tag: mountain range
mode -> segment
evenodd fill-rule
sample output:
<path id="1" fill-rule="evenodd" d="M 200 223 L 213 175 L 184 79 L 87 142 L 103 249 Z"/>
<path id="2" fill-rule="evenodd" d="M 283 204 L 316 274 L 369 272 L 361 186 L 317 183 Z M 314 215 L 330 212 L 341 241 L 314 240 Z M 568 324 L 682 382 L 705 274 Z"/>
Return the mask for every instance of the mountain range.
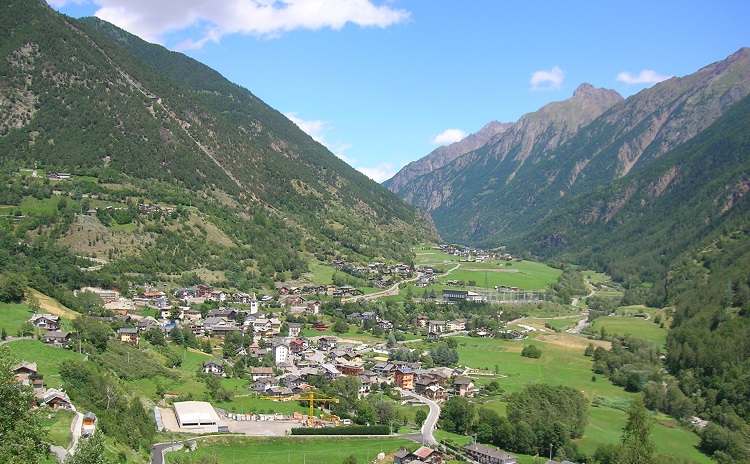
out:
<path id="1" fill-rule="evenodd" d="M 623 224 L 634 231 L 668 219 L 677 225 L 686 221 L 674 212 L 687 202 L 699 200 L 697 196 L 716 199 L 715 209 L 701 219 L 714 225 L 740 209 L 747 180 L 743 175 L 715 184 L 712 190 L 680 190 L 685 176 L 706 178 L 706 167 L 714 163 L 746 173 L 748 158 L 741 153 L 732 156 L 716 151 L 697 155 L 699 162 L 687 161 L 685 157 L 696 152 L 691 145 L 696 137 L 721 119 L 723 115 L 750 93 L 750 49 L 743 48 L 722 61 L 707 66 L 693 74 L 682 78 L 674 77 L 625 99 L 614 91 L 582 84 L 569 99 L 549 104 L 509 125 L 504 125 L 479 148 L 460 142 L 449 147 L 455 148 L 450 161 L 438 150 L 407 166 L 384 184 L 405 200 L 429 211 L 444 240 L 492 247 L 504 245 L 545 257 L 591 254 L 591 249 L 605 247 L 608 232 Z M 673 213 L 666 215 L 652 206 L 655 200 L 678 191 L 665 208 Z M 650 255 L 658 252 L 653 244 L 633 251 Z M 586 262 L 612 267 L 613 262 L 589 257 Z M 637 200 L 638 206 L 626 219 L 624 208 Z M 729 203 L 717 200 L 728 195 L 735 199 Z M 675 257 L 678 247 L 674 246 L 670 259 Z"/>

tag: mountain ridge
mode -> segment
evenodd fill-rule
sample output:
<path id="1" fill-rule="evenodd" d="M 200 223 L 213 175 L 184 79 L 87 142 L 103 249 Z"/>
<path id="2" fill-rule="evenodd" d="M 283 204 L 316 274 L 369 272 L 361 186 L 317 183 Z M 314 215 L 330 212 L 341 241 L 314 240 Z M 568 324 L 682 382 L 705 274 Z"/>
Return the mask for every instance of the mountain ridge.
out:
<path id="1" fill-rule="evenodd" d="M 398 191 L 399 195 L 407 201 L 430 211 L 438 208 L 454 194 L 454 177 L 466 167 L 476 163 L 486 170 L 491 162 L 501 162 L 508 158 L 513 165 L 513 169 L 500 175 L 491 183 L 506 183 L 514 177 L 517 169 L 521 167 L 529 156 L 536 158 L 559 145 L 573 135 L 578 128 L 589 123 L 611 106 L 623 99 L 616 91 L 605 89 L 596 89 L 588 84 L 582 84 L 569 99 L 557 102 L 551 102 L 534 112 L 526 114 L 504 131 L 495 135 L 480 148 L 460 156 L 450 163 L 411 181 L 409 188 Z"/>
<path id="2" fill-rule="evenodd" d="M 523 150 L 519 140 L 508 143 L 510 130 L 479 149 L 464 155 L 442 168 L 413 180 L 409 190 L 400 190 L 399 195 L 408 201 L 430 211 L 441 235 L 446 240 L 483 246 L 496 246 L 514 239 L 555 211 L 561 198 L 582 194 L 646 166 L 664 153 L 686 142 L 711 124 L 734 103 L 750 92 L 750 49 L 742 48 L 724 60 L 705 66 L 695 73 L 681 78 L 674 77 L 616 103 L 586 124 L 581 126 L 564 141 L 553 147 L 546 144 L 549 139 L 527 138 L 532 148 Z M 555 134 L 560 131 L 550 124 L 537 131 L 543 133 L 545 129 Z"/>

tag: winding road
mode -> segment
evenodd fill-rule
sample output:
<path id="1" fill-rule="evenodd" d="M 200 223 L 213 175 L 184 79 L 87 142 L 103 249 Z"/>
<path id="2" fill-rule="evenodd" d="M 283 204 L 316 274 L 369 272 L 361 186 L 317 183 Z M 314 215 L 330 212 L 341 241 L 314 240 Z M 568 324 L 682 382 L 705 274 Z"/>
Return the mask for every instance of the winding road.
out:
<path id="1" fill-rule="evenodd" d="M 440 412 L 440 407 L 433 401 L 425 397 L 409 391 L 401 390 L 403 395 L 415 398 L 429 406 L 429 413 L 421 428 L 421 439 L 420 441 L 431 446 L 437 446 L 438 444 L 437 440 L 433 437 L 433 432 L 436 428 Z"/>

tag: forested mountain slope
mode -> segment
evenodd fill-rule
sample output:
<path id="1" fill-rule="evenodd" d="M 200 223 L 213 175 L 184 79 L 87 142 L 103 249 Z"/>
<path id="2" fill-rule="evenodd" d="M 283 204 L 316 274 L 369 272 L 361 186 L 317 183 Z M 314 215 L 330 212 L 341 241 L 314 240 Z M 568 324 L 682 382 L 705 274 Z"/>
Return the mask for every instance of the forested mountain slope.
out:
<path id="1" fill-rule="evenodd" d="M 409 244 L 431 235 L 429 224 L 417 210 L 340 160 L 283 116 L 248 91 L 227 81 L 214 71 L 184 56 L 147 43 L 111 26 L 94 20 L 78 21 L 59 15 L 41 1 L 11 0 L 0 4 L 0 72 L 4 77 L 0 90 L 0 163 L 10 172 L 21 167 L 38 167 L 92 177 L 100 184 L 119 185 L 137 195 L 188 207 L 202 201 L 214 208 L 208 221 L 220 228 L 235 246 L 251 246 L 256 260 L 265 255 L 295 255 L 301 251 L 323 255 L 343 254 L 362 257 L 404 260 L 410 255 Z M 3 198 L 2 204 L 17 204 L 23 192 Z M 115 43 L 99 31 L 107 32 L 119 41 Z"/>
<path id="2" fill-rule="evenodd" d="M 571 197 L 530 232 L 511 242 L 511 246 L 525 247 L 536 255 L 551 257 L 563 256 L 591 267 L 604 269 L 620 281 L 636 276 L 650 282 L 662 282 L 674 261 L 687 252 L 695 253 L 727 231 L 743 230 L 750 221 L 750 199 L 747 194 L 750 187 L 750 95 L 737 103 L 713 124 L 693 139 L 650 163 L 648 169 L 639 169 L 624 177 L 590 192 Z M 663 294 L 666 304 L 677 291 L 671 287 Z"/>

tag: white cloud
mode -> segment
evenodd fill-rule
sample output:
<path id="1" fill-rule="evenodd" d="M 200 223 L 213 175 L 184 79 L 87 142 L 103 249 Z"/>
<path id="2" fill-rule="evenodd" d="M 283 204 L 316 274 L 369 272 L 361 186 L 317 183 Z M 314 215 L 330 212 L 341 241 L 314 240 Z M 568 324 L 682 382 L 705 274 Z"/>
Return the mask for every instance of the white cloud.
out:
<path id="1" fill-rule="evenodd" d="M 298 117 L 296 112 L 289 112 L 283 114 L 294 123 L 302 130 L 312 137 L 313 139 L 322 144 L 326 145 L 324 138 L 323 133 L 331 129 L 331 125 L 329 122 L 321 120 L 304 120 Z"/>
<path id="2" fill-rule="evenodd" d="M 350 165 L 356 161 L 345 156 L 344 152 L 352 147 L 352 145 L 338 141 L 331 143 L 327 142 L 325 138 L 324 133 L 334 128 L 329 121 L 319 120 L 306 120 L 299 118 L 295 112 L 283 113 L 287 118 L 298 126 L 302 130 L 313 138 L 317 142 L 325 146 L 335 155 Z"/>
<path id="3" fill-rule="evenodd" d="M 441 133 L 431 139 L 430 142 L 435 145 L 447 145 L 452 143 L 457 142 L 463 139 L 468 135 L 465 131 L 458 129 L 447 129 Z"/>
<path id="4" fill-rule="evenodd" d="M 384 163 L 374 167 L 361 167 L 355 168 L 359 171 L 378 183 L 381 183 L 389 179 L 395 175 L 398 170 L 393 164 L 389 163 Z"/>
<path id="5" fill-rule="evenodd" d="M 638 75 L 634 75 L 629 72 L 620 72 L 617 76 L 617 80 L 630 84 L 655 84 L 671 78 L 673 76 L 667 76 L 661 75 L 652 70 L 642 70 Z"/>
<path id="6" fill-rule="evenodd" d="M 537 71 L 533 73 L 530 82 L 532 91 L 548 91 L 559 90 L 566 74 L 564 72 L 560 67 L 556 66 L 551 69 Z"/>
<path id="7" fill-rule="evenodd" d="M 364 27 L 385 27 L 408 20 L 410 13 L 405 10 L 392 8 L 387 5 L 377 5 L 371 0 L 152 0 L 87 0 L 98 7 L 95 16 L 112 23 L 146 40 L 163 44 L 167 34 L 198 26 L 200 37 L 190 38 L 180 44 L 181 49 L 199 48 L 208 42 L 219 42 L 225 34 L 243 34 L 264 37 L 277 37 L 287 32 L 298 29 L 318 30 L 324 28 L 339 30 L 349 23 Z M 80 3 L 84 0 L 49 0 L 52 6 L 60 8 L 68 4 Z"/>

